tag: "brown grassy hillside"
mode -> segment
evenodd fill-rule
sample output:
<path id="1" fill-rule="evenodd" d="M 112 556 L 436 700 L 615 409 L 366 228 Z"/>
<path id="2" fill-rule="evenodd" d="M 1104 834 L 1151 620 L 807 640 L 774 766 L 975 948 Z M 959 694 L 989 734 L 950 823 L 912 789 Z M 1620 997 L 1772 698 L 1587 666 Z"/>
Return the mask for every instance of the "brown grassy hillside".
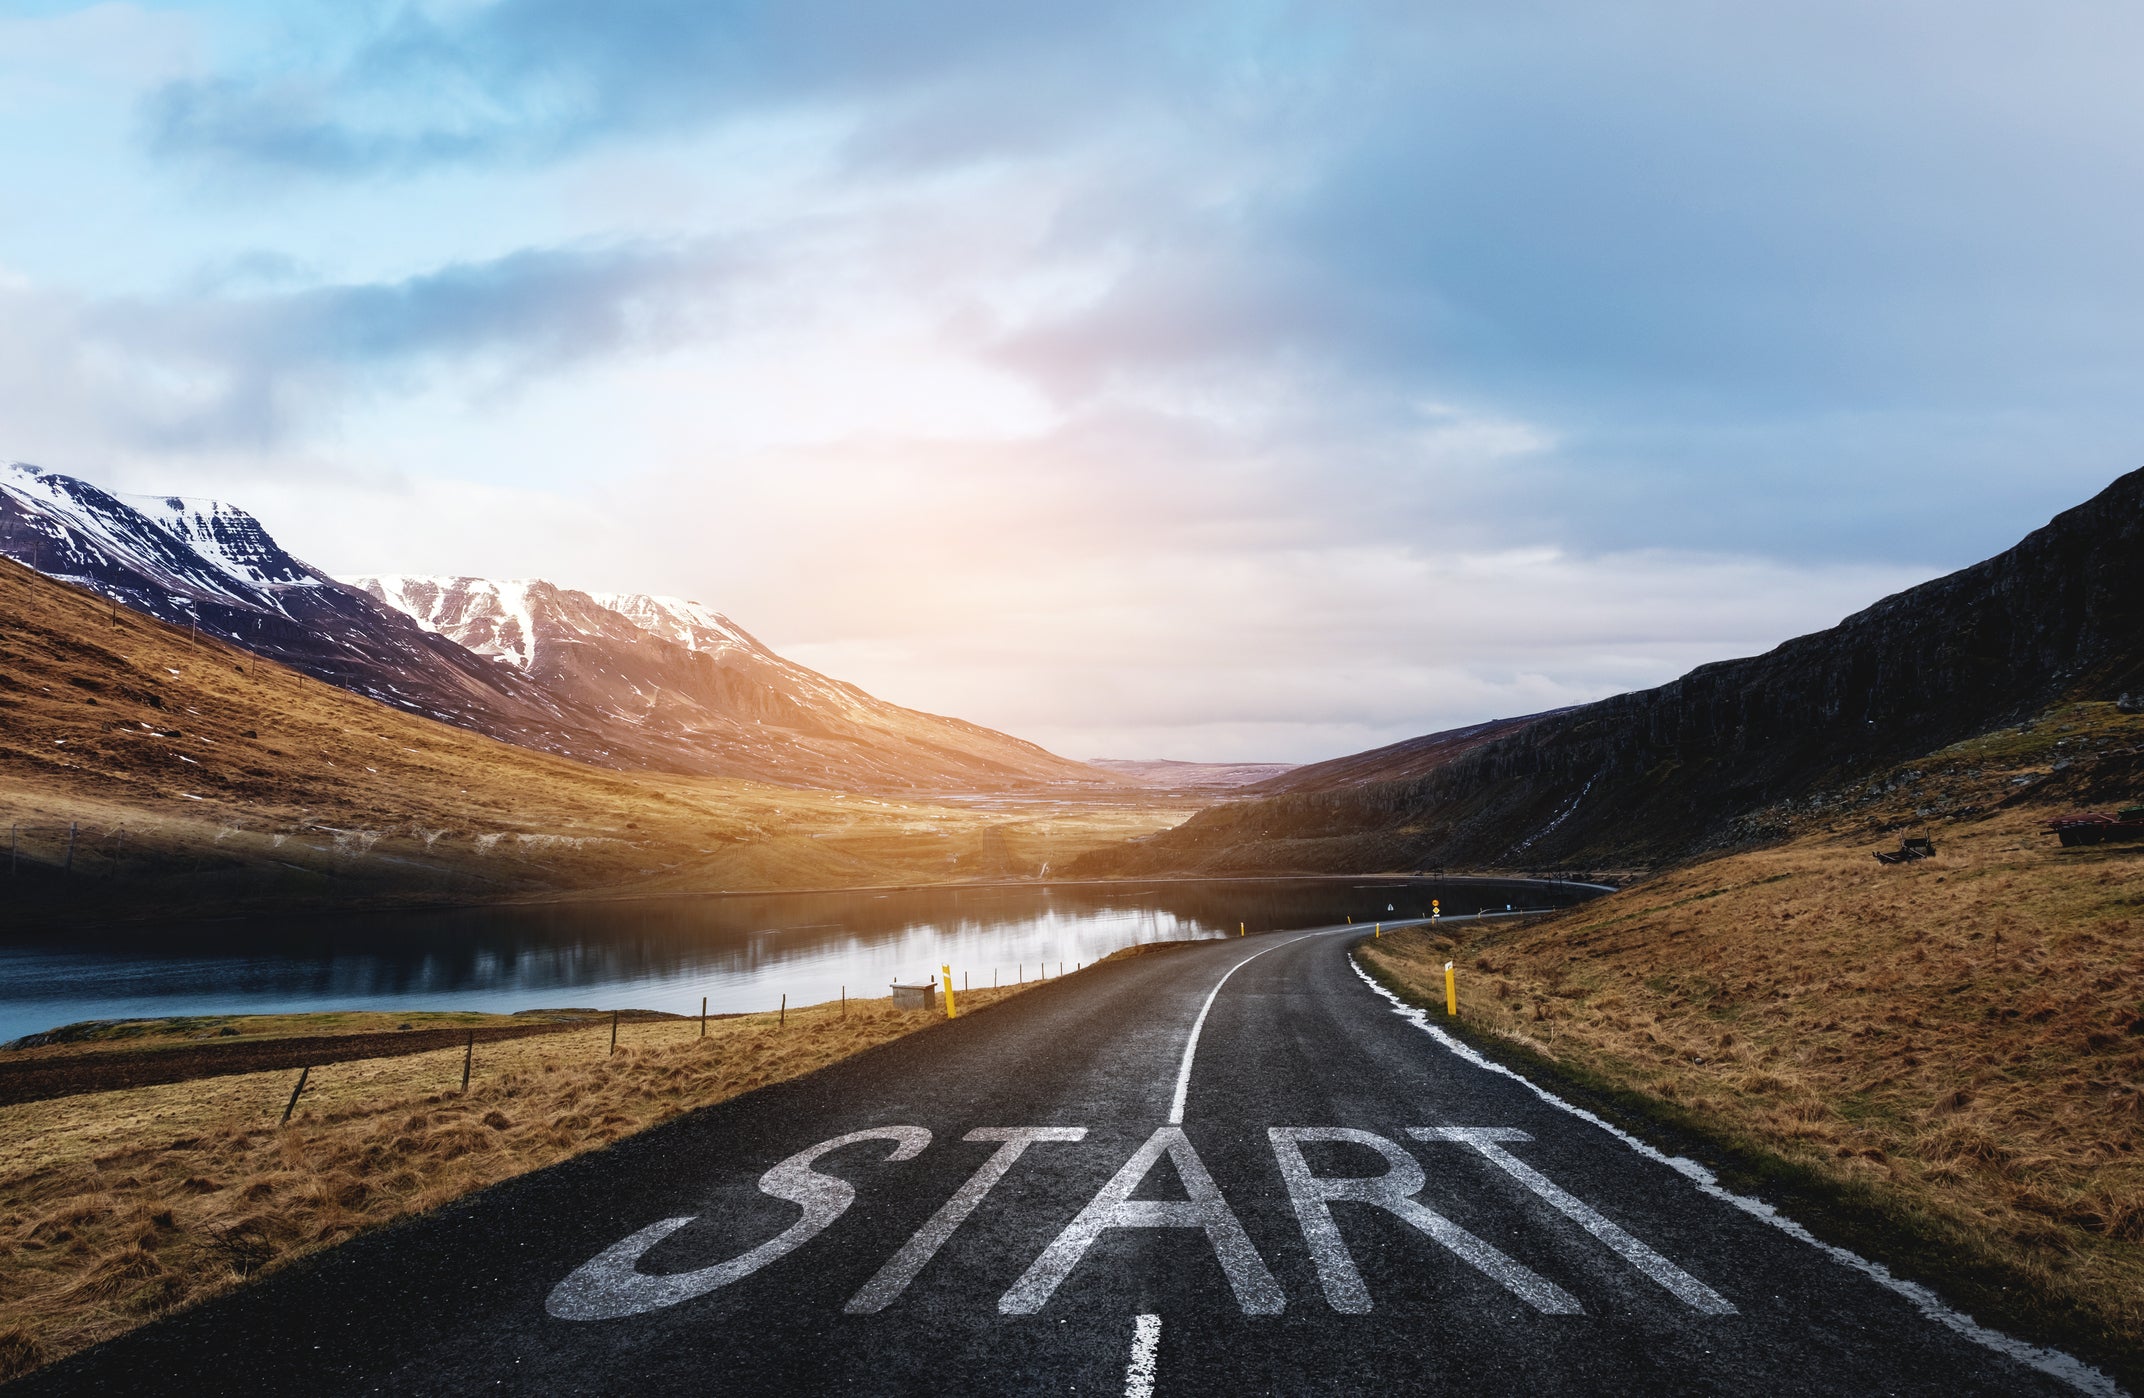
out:
<path id="1" fill-rule="evenodd" d="M 163 914 L 326 902 L 519 897 L 588 890 L 773 889 L 1020 875 L 1094 845 L 1174 824 L 1184 812 L 1001 802 L 990 808 L 796 791 L 732 780 L 615 772 L 523 749 L 390 709 L 211 640 L 201 640 L 0 559 L 0 816 L 14 828 L 13 876 L 0 921 L 155 910 Z M 73 824 L 73 875 L 60 877 Z"/>
<path id="2" fill-rule="evenodd" d="M 1872 781 L 1851 800 L 1814 814 L 1772 813 L 1789 839 L 1779 846 L 1697 863 L 1531 927 L 1387 937 L 1360 953 L 1366 962 L 1441 1008 L 1443 960 L 1461 964 L 1462 1024 L 1739 1154 L 1779 1166 L 1773 1181 L 1812 1180 L 1892 1224 L 1924 1279 L 1941 1279 L 1975 1309 L 2061 1336 L 2135 1375 L 2144 1371 L 2144 903 L 2144 846 L 2061 849 L 2039 824 L 2078 796 L 2121 800 L 2137 780 L 2144 719 L 2085 704 L 1955 747 Z M 1925 826 L 1938 844 L 1934 861 L 1885 868 L 1869 852 Z"/>

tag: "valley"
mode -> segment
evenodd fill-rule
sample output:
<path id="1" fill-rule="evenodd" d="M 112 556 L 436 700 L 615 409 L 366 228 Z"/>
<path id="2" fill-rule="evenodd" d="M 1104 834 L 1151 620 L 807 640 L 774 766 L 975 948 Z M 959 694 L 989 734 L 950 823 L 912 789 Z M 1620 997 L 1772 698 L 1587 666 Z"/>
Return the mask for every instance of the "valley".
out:
<path id="1" fill-rule="evenodd" d="M 1788 1206 L 1820 1236 L 1943 1284 L 1945 1302 L 2122 1376 L 2140 1372 L 2139 1005 L 2140 854 L 2130 846 L 2062 848 L 2043 827 L 2062 810 L 2128 805 L 2144 787 L 2138 473 L 1997 556 L 1753 658 L 1711 664 L 1658 689 L 1451 730 L 1305 766 L 1120 760 L 1075 764 L 991 730 L 902 709 L 785 660 L 720 613 L 673 599 L 463 577 L 326 579 L 277 553 L 226 507 L 168 510 L 157 559 L 97 535 L 98 559 L 134 561 L 69 580 L 0 559 L 0 802 L 11 812 L 10 894 L 0 924 L 14 930 L 319 912 L 726 893 L 1088 880 L 1167 906 L 1156 879 L 1338 875 L 1578 872 L 1617 893 L 1551 916 L 1416 926 L 1383 894 L 1324 936 L 1391 991 L 1438 1016 L 1447 960 L 1463 988 L 1453 1032 L 1524 1073 Z M 25 1163 L 14 1213 L 24 1238 L 95 1240 L 30 1266 L 36 1302 L 0 1360 L 21 1369 L 238 1284 L 207 1237 L 240 1236 L 278 1260 L 554 1163 L 760 1086 L 823 1070 L 934 1022 L 865 1008 L 862 1026 L 822 1033 L 823 1006 L 794 1040 L 746 1015 L 705 1049 L 652 1015 L 631 1061 L 551 1081 L 547 1046 L 591 1036 L 582 1020 L 475 1021 L 504 1076 L 465 1106 L 423 1086 L 454 1050 L 412 1038 L 392 1059 L 339 1068 L 365 1103 L 323 1098 L 293 1141 L 260 1128 L 275 1070 L 233 1072 L 210 1091 L 151 1077 L 17 1104 L 23 1121 L 161 1163 L 116 1212 L 81 1202 L 109 1188 L 103 1162 Z M 139 1094 L 165 1115 L 198 1094 L 228 1174 L 297 1195 L 274 1209 L 178 1208 L 189 1148 L 103 1120 L 103 1105 Z M 1284 961 L 1322 979 L 1283 998 L 1321 1034 L 1361 995 L 1306 947 Z M 374 1180 L 368 1165 L 402 1112 L 412 1168 Z M 266 607 L 311 639 L 282 655 L 247 629 Z M 1909 836 L 1933 841 L 1934 858 L 1888 867 L 1869 857 Z M 1152 967 L 1136 980 L 1183 1017 L 1188 989 Z M 61 1066 L 101 1085 L 97 1032 Z M 282 1068 L 328 1051 L 268 1043 L 247 1050 Z M 258 593 L 210 605 L 225 563 Z M 392 671 L 461 698 L 419 704 Z M 652 1096 L 625 1085 L 638 1072 L 685 1084 Z M 214 1049 L 171 1045 L 169 1076 Z M 2057 1378 L 2077 1360 L 2026 1347 Z M 1795 1304 L 1838 1305 L 1823 1282 Z"/>

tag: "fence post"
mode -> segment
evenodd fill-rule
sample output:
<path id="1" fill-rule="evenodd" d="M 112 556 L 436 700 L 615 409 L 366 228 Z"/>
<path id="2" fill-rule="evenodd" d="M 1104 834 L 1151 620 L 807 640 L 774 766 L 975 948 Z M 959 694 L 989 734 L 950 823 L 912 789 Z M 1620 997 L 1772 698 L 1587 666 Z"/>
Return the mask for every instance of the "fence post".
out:
<path id="1" fill-rule="evenodd" d="M 778 1028 L 785 1027 L 786 1021 L 786 992 L 781 995 L 781 1002 L 778 1014 Z"/>
<path id="2" fill-rule="evenodd" d="M 70 822 L 68 842 L 63 870 L 63 875 L 71 875 L 71 870 L 76 840 L 78 825 L 74 822 Z"/>
<path id="3" fill-rule="evenodd" d="M 614 1056 L 617 1043 L 619 1016 L 619 1012 L 614 1010 L 611 1031 L 609 1053 Z"/>
<path id="4" fill-rule="evenodd" d="M 846 988 L 844 983 L 841 987 L 841 1016 L 844 1020 L 846 1016 Z"/>
<path id="5" fill-rule="evenodd" d="M 700 1028 L 699 1037 L 704 1039 L 706 1035 L 708 998 L 703 995 L 700 1019 Z"/>
<path id="6" fill-rule="evenodd" d="M 461 1081 L 461 1093 L 465 1096 L 468 1090 L 473 1062 L 473 1055 L 474 1033 L 472 1028 L 469 1032 L 465 1055 L 465 1061 Z"/>
<path id="7" fill-rule="evenodd" d="M 311 1066 L 307 1065 L 301 1068 L 301 1074 L 282 1115 L 281 1124 L 287 1124 L 302 1093 L 306 1086 Z"/>

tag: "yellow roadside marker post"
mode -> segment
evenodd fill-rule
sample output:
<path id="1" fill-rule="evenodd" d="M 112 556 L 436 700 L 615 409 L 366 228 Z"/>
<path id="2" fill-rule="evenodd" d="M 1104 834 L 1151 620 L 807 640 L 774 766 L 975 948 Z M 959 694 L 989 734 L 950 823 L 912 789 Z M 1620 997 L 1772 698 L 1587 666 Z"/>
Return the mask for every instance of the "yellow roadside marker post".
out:
<path id="1" fill-rule="evenodd" d="M 1239 937 L 1245 936 L 1245 924 L 1239 921 Z"/>
<path id="2" fill-rule="evenodd" d="M 944 982 L 944 989 L 946 1018 L 951 1019 L 957 1017 L 957 1011 L 951 974 L 949 965 L 942 965 L 941 969 Z"/>
<path id="3" fill-rule="evenodd" d="M 1448 1016 L 1456 1017 L 1456 982 L 1453 962 L 1447 961 L 1444 966 L 1447 1007 Z"/>
<path id="4" fill-rule="evenodd" d="M 1381 923 L 1373 925 L 1373 939 L 1381 939 Z"/>

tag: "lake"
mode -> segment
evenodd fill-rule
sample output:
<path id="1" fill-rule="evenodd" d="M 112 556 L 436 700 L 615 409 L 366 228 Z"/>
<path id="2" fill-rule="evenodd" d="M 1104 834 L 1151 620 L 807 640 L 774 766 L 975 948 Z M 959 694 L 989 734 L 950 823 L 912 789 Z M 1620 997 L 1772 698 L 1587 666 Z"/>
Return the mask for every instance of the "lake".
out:
<path id="1" fill-rule="evenodd" d="M 1501 881 L 1362 878 L 1157 881 L 1145 883 L 974 886 L 794 894 L 726 895 L 390 913 L 293 916 L 255 921 L 10 937 L 0 943 L 0 1041 L 82 1020 L 339 1009 L 512 1011 L 571 1007 L 652 1009 L 680 1013 L 752 1011 L 850 996 L 884 996 L 890 982 L 916 983 L 950 963 L 959 986 L 1059 975 L 1135 943 L 1228 936 L 1265 930 L 1426 916 L 1435 897 L 1446 914 L 1567 904 L 1588 895 L 1585 886 Z"/>

